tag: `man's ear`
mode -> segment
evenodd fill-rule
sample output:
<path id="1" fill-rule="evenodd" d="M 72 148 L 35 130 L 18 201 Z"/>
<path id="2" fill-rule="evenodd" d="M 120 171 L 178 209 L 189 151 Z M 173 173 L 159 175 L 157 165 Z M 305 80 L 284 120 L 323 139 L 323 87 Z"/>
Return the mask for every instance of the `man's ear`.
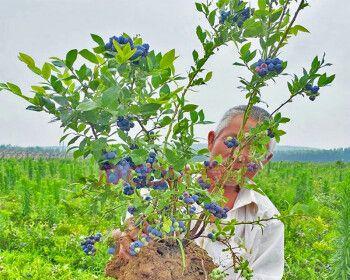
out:
<path id="1" fill-rule="evenodd" d="M 215 132 L 213 131 L 209 131 L 208 136 L 208 148 L 209 152 L 211 152 L 215 141 L 214 138 L 215 140 Z"/>

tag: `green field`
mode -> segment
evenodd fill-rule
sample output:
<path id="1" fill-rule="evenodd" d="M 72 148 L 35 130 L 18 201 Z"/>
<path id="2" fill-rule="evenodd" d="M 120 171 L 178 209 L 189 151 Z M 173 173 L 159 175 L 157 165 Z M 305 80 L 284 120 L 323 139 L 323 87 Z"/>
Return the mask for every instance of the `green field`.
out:
<path id="1" fill-rule="evenodd" d="M 97 254 L 93 257 L 84 255 L 80 247 L 81 237 L 100 231 L 104 237 L 108 236 L 116 223 L 115 216 L 118 206 L 114 199 L 113 192 L 83 189 L 81 184 L 75 184 L 83 176 L 97 176 L 97 168 L 92 162 L 57 159 L 41 160 L 25 159 L 1 159 L 0 164 L 0 279 L 108 279 L 103 276 L 103 268 L 109 257 L 106 251 L 109 246 L 107 237 L 97 245 Z M 350 185 L 350 164 L 338 163 L 317 164 L 307 163 L 286 163 L 274 162 L 263 170 L 256 181 L 275 204 L 282 214 L 293 215 L 285 219 L 285 254 L 286 262 L 284 279 L 309 279 L 338 279 L 330 275 L 342 265 L 339 261 L 333 264 L 332 259 L 340 245 L 337 225 L 342 223 L 341 190 Z"/>

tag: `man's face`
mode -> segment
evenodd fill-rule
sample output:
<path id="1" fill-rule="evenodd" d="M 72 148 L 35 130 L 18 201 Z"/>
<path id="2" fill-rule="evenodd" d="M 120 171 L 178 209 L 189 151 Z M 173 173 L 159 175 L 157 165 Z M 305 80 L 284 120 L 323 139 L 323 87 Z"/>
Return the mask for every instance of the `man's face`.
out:
<path id="1" fill-rule="evenodd" d="M 210 131 L 208 135 L 208 148 L 210 152 L 210 158 L 212 161 L 215 156 L 220 155 L 226 160 L 231 154 L 232 148 L 228 148 L 224 143 L 225 139 L 230 136 L 236 138 L 238 134 L 242 124 L 243 120 L 243 115 L 239 115 L 232 118 L 228 126 L 221 131 L 217 136 L 214 131 Z M 248 144 L 243 150 L 240 158 L 237 162 L 239 163 L 234 166 L 238 169 L 242 165 L 247 165 L 250 161 L 249 148 Z M 248 132 L 251 127 L 255 127 L 258 122 L 250 117 L 245 124 L 244 131 Z M 257 172 L 247 172 L 246 176 L 250 178 L 254 177 Z M 272 156 L 272 154 L 267 160 L 262 163 L 265 164 L 269 161 Z"/>

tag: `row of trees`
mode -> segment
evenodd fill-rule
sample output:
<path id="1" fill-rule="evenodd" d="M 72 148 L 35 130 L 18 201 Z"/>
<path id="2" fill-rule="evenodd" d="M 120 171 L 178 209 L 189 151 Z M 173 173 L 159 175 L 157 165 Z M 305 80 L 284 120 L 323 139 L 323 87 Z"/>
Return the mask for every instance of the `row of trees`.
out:
<path id="1" fill-rule="evenodd" d="M 276 149 L 274 156 L 274 161 L 288 161 L 311 162 L 326 162 L 339 161 L 350 162 L 350 148 L 324 149 L 313 150 L 303 149 L 296 149 L 284 150 Z M 66 153 L 66 147 L 62 146 L 44 147 L 34 146 L 36 147 L 23 147 L 8 145 L 0 145 L 0 158 L 5 158 L 14 157 L 18 158 L 25 157 L 33 157 L 56 158 L 69 157 L 72 155 Z M 195 159 L 199 161 L 203 161 L 207 158 L 204 156 L 199 156 Z M 196 145 L 194 149 L 200 149 L 205 147 L 204 143 L 203 145 Z"/>

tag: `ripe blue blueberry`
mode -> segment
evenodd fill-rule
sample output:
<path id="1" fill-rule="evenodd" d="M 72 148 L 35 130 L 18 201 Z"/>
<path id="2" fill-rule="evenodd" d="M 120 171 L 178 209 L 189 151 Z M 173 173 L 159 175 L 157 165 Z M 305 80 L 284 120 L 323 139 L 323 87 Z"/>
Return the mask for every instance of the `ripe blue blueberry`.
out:
<path id="1" fill-rule="evenodd" d="M 114 247 L 110 247 L 109 249 L 108 247 L 107 253 L 113 255 L 115 254 L 116 250 L 116 248 Z"/>
<path id="2" fill-rule="evenodd" d="M 202 177 L 199 177 L 197 180 L 198 184 L 203 188 L 201 189 L 209 189 L 211 185 L 210 184 L 205 182 Z"/>
<path id="3" fill-rule="evenodd" d="M 267 134 L 270 138 L 274 138 L 274 135 L 273 131 L 269 128 L 268 127 Z"/>
<path id="4" fill-rule="evenodd" d="M 313 86 L 311 89 L 312 94 L 313 93 L 317 93 L 319 89 L 319 87 L 317 86 Z"/>
<path id="5" fill-rule="evenodd" d="M 259 167 L 258 164 L 254 163 L 255 162 L 251 162 L 247 164 L 247 169 L 249 172 L 253 172 L 257 171 Z"/>
<path id="6" fill-rule="evenodd" d="M 207 237 L 213 241 L 215 240 L 215 237 L 213 233 L 212 232 L 208 234 Z"/>
<path id="7" fill-rule="evenodd" d="M 128 206 L 128 207 L 127 211 L 132 215 L 135 213 L 136 209 L 134 206 Z"/>
<path id="8" fill-rule="evenodd" d="M 193 198 L 191 197 L 185 197 L 183 201 L 187 204 L 193 204 L 195 202 Z"/>
<path id="9" fill-rule="evenodd" d="M 109 174 L 108 178 L 108 182 L 113 183 L 111 184 L 116 184 L 119 180 L 119 179 L 118 175 L 113 172 Z"/>
<path id="10" fill-rule="evenodd" d="M 280 64 L 276 64 L 275 66 L 275 70 L 279 73 L 281 72 L 283 68 L 282 69 L 282 64 L 278 63 Z"/>
<path id="11" fill-rule="evenodd" d="M 305 87 L 305 89 L 311 91 L 313 86 L 311 85 L 313 84 L 307 84 Z"/>
<path id="12" fill-rule="evenodd" d="M 132 195 L 134 193 L 134 189 L 127 183 L 124 184 L 123 193 L 126 195 Z"/>
<path id="13" fill-rule="evenodd" d="M 275 65 L 273 63 L 269 63 L 271 64 L 268 64 L 268 69 L 269 71 L 273 71 L 275 69 Z"/>
<path id="14" fill-rule="evenodd" d="M 229 148 L 233 148 L 238 146 L 239 144 L 239 143 L 236 138 L 232 137 L 228 137 L 224 140 L 224 144 Z"/>

